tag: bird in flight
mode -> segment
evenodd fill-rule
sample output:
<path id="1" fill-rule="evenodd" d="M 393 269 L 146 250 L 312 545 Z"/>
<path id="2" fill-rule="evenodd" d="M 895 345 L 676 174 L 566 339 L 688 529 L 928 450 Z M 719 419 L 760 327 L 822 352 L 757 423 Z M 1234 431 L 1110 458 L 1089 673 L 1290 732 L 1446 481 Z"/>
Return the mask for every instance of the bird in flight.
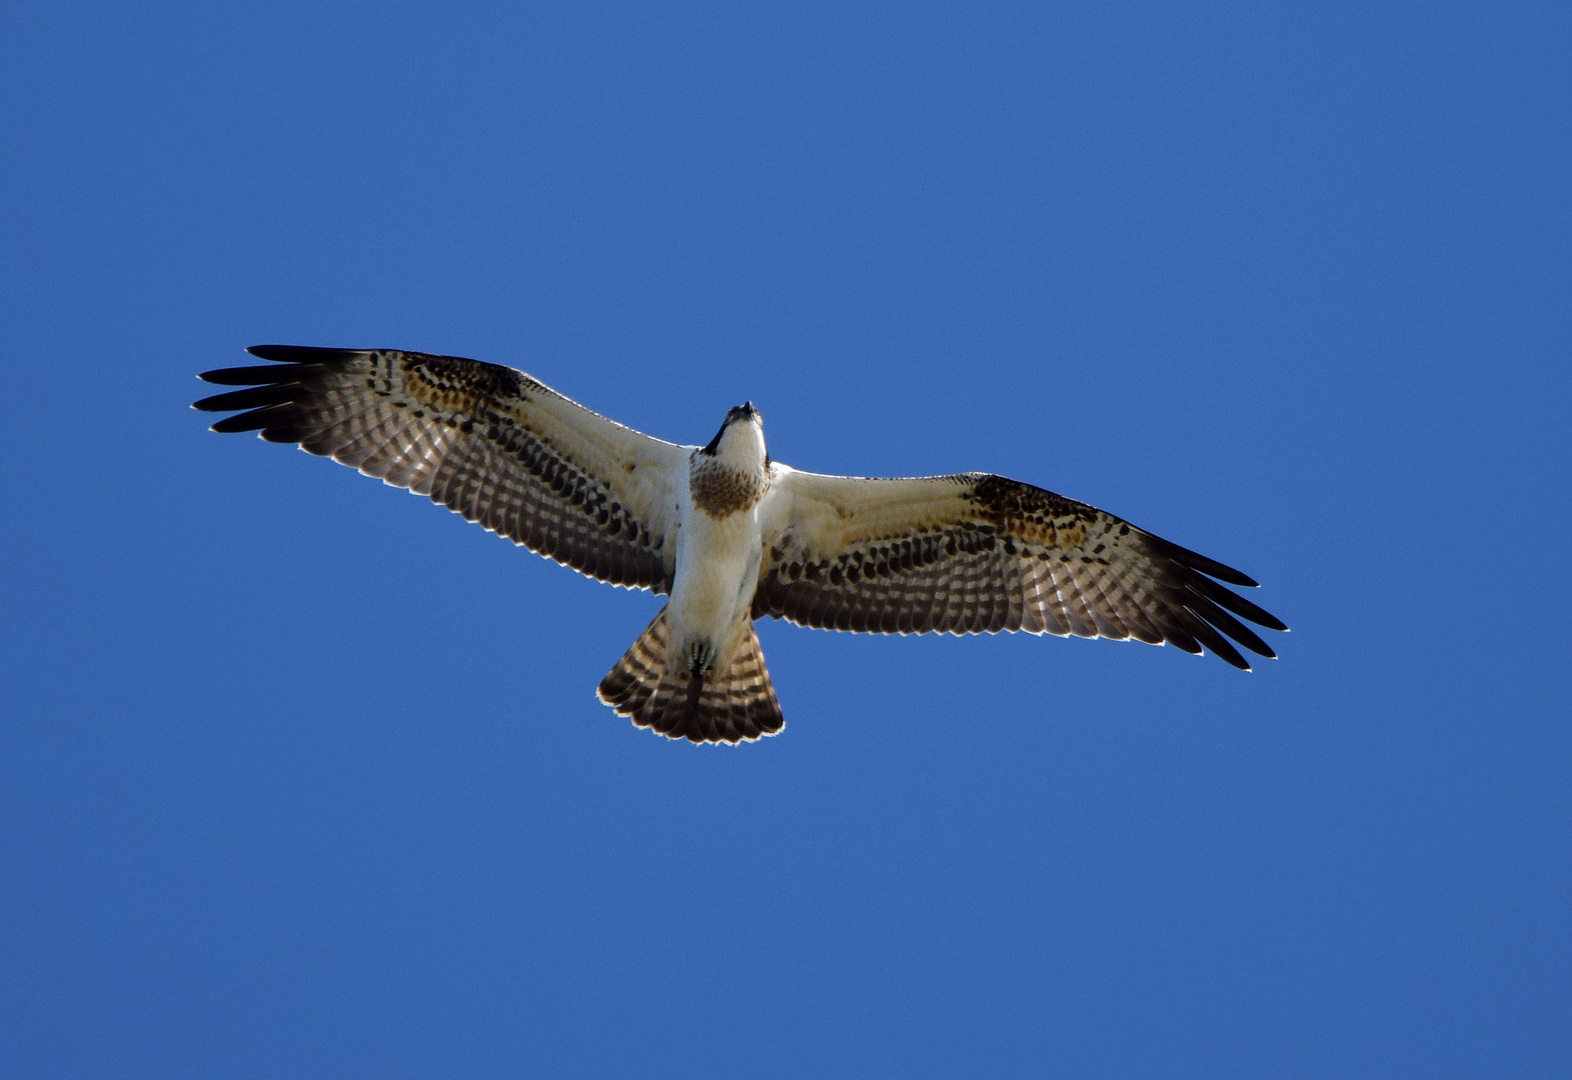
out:
<path id="1" fill-rule="evenodd" d="M 1249 576 L 1087 505 L 1028 484 L 983 472 L 892 480 L 799 472 L 768 457 L 761 415 L 750 402 L 731 409 L 714 438 L 704 447 L 678 445 L 645 435 L 584 408 L 518 370 L 475 360 L 413 352 L 262 345 L 247 351 L 270 364 L 208 371 L 200 379 L 241 388 L 195 402 L 200 411 L 237 412 L 211 425 L 215 432 L 257 431 L 267 441 L 290 443 L 436 501 L 490 530 L 600 581 L 669 595 L 669 601 L 599 685 L 599 699 L 644 728 L 697 743 L 750 741 L 785 726 L 753 625 L 765 615 L 816 628 L 873 633 L 1043 633 L 1168 643 L 1193 654 L 1208 650 L 1238 669 L 1250 668 L 1234 643 L 1265 658 L 1276 654 L 1243 620 L 1281 631 L 1285 624 L 1223 585 L 1255 587 Z"/>

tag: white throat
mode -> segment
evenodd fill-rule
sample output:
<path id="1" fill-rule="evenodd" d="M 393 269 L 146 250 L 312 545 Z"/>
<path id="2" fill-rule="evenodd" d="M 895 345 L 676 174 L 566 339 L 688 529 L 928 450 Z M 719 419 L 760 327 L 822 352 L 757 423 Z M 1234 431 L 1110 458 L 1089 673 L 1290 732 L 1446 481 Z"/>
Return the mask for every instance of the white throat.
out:
<path id="1" fill-rule="evenodd" d="M 751 475 L 757 475 L 764 470 L 767 459 L 767 451 L 761 422 L 756 418 L 740 419 L 727 425 L 719 440 L 714 457 L 720 463 Z"/>

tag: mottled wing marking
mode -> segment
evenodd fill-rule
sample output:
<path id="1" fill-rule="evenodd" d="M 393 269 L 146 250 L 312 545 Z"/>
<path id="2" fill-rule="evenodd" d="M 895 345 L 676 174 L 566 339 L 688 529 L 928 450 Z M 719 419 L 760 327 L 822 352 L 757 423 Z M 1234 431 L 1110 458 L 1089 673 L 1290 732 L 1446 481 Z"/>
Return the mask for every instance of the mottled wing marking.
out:
<path id="1" fill-rule="evenodd" d="M 1236 667 L 1249 666 L 1228 638 L 1265 657 L 1276 654 L 1234 615 L 1274 629 L 1287 629 L 1274 617 L 1211 579 L 1249 587 L 1256 583 L 1237 571 L 1154 536 L 1093 507 L 1020 482 L 986 474 L 890 480 L 822 476 L 779 469 L 776 484 L 781 492 L 753 606 L 755 618 L 767 615 L 820 628 L 879 633 L 984 633 L 1011 631 L 1166 642 L 1197 654 L 1205 647 Z"/>
<path id="2" fill-rule="evenodd" d="M 388 350 L 341 350 L 261 345 L 249 351 L 278 364 L 207 372 L 202 378 L 215 383 L 250 387 L 204 399 L 195 406 L 208 411 L 248 410 L 212 425 L 220 432 L 257 431 L 268 441 L 289 442 L 435 500 L 481 525 L 586 574 L 614 584 L 668 592 L 674 563 L 669 536 L 675 518 L 667 481 L 687 450 L 643 435 L 582 408 L 519 371 L 474 360 Z"/>

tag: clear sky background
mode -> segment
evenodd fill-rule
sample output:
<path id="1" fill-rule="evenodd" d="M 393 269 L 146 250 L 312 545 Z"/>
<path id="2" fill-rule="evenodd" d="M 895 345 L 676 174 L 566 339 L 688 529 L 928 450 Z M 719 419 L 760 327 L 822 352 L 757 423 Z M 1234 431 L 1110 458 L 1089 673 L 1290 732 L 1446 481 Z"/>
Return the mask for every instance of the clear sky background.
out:
<path id="1" fill-rule="evenodd" d="M 1572 745 L 1569 666 L 1572 11 L 1566 4 L 698 5 L 68 5 L 12 1 L 0 32 L 0 446 L 8 482 L 0 544 L 0 1073 L 15 1077 L 1036 1077 L 1550 1077 L 1572 1061 Z M 764 411 L 774 457 L 803 469 L 877 475 L 993 470 L 1088 501 L 1258 577 L 1255 599 L 1294 627 L 1253 675 L 1167 648 L 1046 638 L 880 639 L 763 624 L 760 635 L 789 723 L 782 737 L 734 749 L 666 743 L 601 707 L 592 691 L 660 602 L 582 579 L 420 500 L 286 447 L 207 433 L 195 372 L 245 362 L 244 345 L 269 342 L 425 349 L 513 364 L 599 411 L 675 442 L 707 442 L 729 406 L 750 398 Z"/>

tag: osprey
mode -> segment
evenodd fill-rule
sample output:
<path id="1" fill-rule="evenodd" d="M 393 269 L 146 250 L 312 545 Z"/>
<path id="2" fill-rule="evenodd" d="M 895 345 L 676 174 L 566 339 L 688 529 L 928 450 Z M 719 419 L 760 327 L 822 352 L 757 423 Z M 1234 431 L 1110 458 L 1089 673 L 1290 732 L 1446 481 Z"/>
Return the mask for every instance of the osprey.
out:
<path id="1" fill-rule="evenodd" d="M 752 624 L 764 615 L 818 628 L 876 633 L 991 633 L 1006 630 L 1169 643 L 1196 655 L 1207 649 L 1239 669 L 1250 668 L 1230 639 L 1264 658 L 1276 655 L 1242 620 L 1285 631 L 1283 622 L 1222 585 L 1257 586 L 1243 573 L 1144 531 L 1117 517 L 1035 486 L 982 472 L 895 480 L 801 473 L 769 458 L 760 414 L 750 402 L 731 409 L 713 440 L 703 447 L 670 444 L 599 416 L 515 369 L 467 359 L 410 352 L 265 345 L 247 351 L 271 364 L 208 371 L 200 379 L 243 388 L 196 401 L 197 410 L 240 412 L 211 425 L 216 432 L 258 431 L 265 441 L 293 443 L 445 505 L 488 529 L 603 582 L 670 595 L 669 602 L 599 685 L 599 699 L 638 724 L 675 739 L 733 743 L 779 732 L 785 725 Z"/>

